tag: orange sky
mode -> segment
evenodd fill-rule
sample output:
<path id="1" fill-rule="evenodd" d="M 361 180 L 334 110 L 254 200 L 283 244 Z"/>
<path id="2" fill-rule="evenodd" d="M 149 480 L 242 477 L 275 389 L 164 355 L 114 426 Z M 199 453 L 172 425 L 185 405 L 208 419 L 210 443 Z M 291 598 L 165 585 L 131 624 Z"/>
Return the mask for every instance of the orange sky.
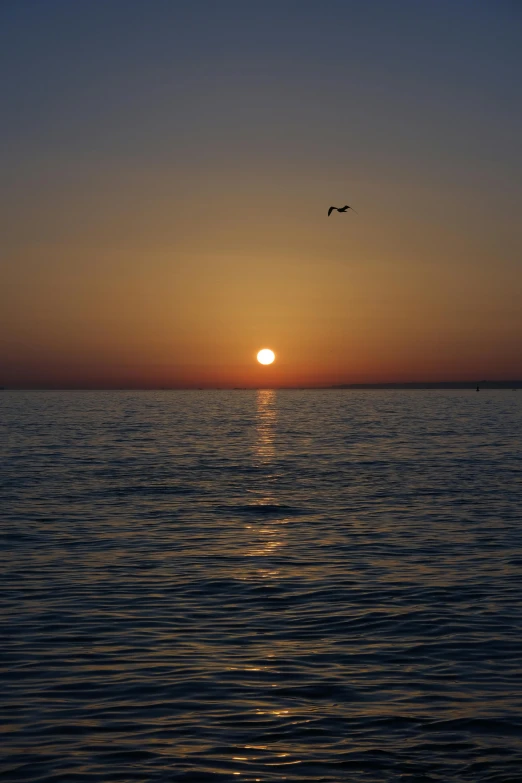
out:
<path id="1" fill-rule="evenodd" d="M 502 34 L 502 53 L 487 36 L 488 14 L 470 26 L 463 14 L 459 38 L 444 25 L 452 5 L 396 20 L 395 43 L 384 36 L 390 20 L 359 11 L 357 63 L 348 52 L 352 30 L 347 13 L 319 28 L 320 6 L 301 19 L 303 40 L 294 37 L 292 12 L 274 22 L 274 4 L 230 22 L 183 11 L 194 46 L 175 56 L 176 26 L 164 30 L 173 6 L 157 5 L 143 33 L 131 2 L 126 32 L 134 45 L 144 35 L 144 49 L 127 48 L 93 8 L 67 12 L 50 0 L 56 11 L 52 21 L 34 6 L 30 26 L 13 12 L 9 18 L 11 41 L 2 78 L 9 87 L 3 161 L 8 186 L 2 195 L 2 276 L 0 320 L 0 384 L 7 386 L 140 387 L 325 385 L 343 383 L 521 378 L 522 313 L 521 118 L 504 83 L 505 71 L 522 62 L 520 51 L 509 37 L 510 17 L 494 21 Z M 228 25 L 229 47 L 218 51 L 210 24 Z M 261 368 L 254 356 L 264 346 L 277 353 L 275 365 Z M 352 203 L 360 214 L 326 216 L 330 204 Z M 107 75 L 98 72 L 87 52 L 101 56 Z M 339 68 L 334 86 L 327 79 L 330 64 Z M 359 79 L 356 86 L 348 78 L 355 63 Z M 313 81 L 324 54 L 326 71 Z M 448 57 L 455 79 L 447 79 Z M 497 68 L 485 82 L 481 73 Z"/>

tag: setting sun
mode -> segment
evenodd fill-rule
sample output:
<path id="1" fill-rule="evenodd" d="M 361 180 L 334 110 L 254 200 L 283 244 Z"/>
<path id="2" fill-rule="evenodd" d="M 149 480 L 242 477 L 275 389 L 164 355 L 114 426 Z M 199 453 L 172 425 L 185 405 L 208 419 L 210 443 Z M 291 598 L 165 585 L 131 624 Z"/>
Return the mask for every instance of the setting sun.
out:
<path id="1" fill-rule="evenodd" d="M 257 355 L 257 359 L 261 364 L 266 365 L 273 363 L 275 359 L 275 355 L 273 351 L 265 348 L 259 351 Z"/>

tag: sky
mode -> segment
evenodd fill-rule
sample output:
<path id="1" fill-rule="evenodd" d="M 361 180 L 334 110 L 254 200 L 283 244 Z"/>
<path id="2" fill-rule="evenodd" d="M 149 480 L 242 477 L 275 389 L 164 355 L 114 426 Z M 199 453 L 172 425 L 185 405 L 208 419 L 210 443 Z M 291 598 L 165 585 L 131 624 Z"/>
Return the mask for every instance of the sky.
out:
<path id="1" fill-rule="evenodd" d="M 347 383 L 513 379 L 522 377 L 522 7 L 518 0 L 262 0 L 2 0 L 0 7 L 0 386 L 36 388 L 128 388 L 324 386 Z M 277 360 L 267 368 L 256 363 L 258 349 L 273 348 Z M 328 206 L 346 204 L 358 211 L 327 216 Z"/>

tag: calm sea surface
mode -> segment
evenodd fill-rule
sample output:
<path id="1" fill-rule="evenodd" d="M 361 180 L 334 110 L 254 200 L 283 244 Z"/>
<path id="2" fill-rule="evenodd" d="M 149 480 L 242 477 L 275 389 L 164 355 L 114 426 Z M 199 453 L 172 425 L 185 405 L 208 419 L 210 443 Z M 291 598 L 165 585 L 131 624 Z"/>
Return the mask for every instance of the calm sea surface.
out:
<path id="1" fill-rule="evenodd" d="M 367 781 L 487 781 L 493 783 L 522 780 L 522 392 L 500 391 L 411 392 L 277 391 L 220 392 L 1 392 L 0 707 L 0 776 L 3 781 L 51 782 L 246 781 Z"/>

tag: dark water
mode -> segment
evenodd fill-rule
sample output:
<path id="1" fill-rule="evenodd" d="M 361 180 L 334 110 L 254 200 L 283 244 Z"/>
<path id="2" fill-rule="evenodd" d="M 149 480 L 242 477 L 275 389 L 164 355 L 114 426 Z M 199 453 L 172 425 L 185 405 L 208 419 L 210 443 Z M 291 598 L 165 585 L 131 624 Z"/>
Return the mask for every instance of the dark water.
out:
<path id="1" fill-rule="evenodd" d="M 56 781 L 370 781 L 522 781 L 522 393 L 503 392 L 260 392 L 68 393 L 1 393 L 2 473 L 0 628 L 2 781 Z"/>

